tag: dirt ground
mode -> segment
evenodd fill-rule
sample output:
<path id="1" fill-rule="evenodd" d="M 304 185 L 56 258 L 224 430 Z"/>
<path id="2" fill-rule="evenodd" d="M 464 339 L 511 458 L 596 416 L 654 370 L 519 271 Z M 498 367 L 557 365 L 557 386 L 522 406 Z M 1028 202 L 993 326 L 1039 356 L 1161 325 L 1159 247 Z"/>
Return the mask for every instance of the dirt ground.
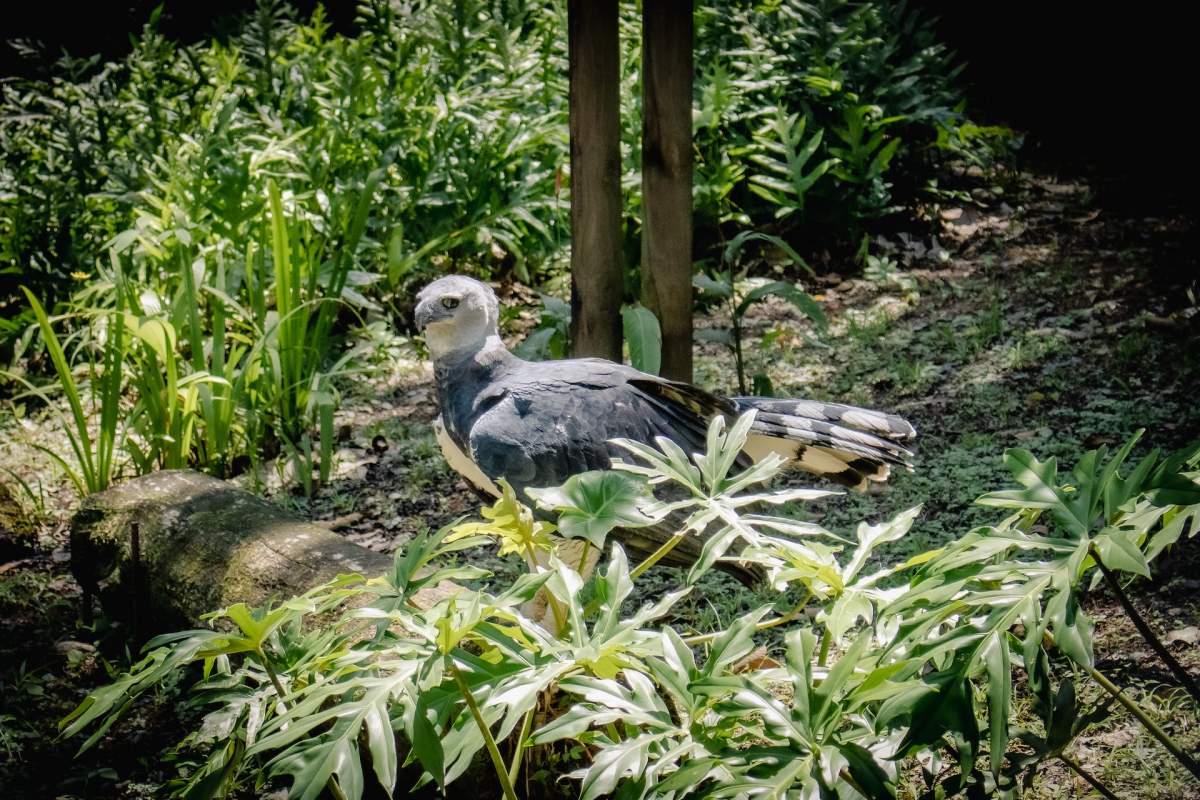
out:
<path id="1" fill-rule="evenodd" d="M 831 264 L 805 287 L 818 296 L 832 323 L 827 338 L 814 342 L 812 327 L 783 302 L 758 305 L 747 322 L 748 373 L 765 375 L 778 395 L 831 399 L 903 413 L 922 431 L 918 469 L 896 477 L 883 492 L 839 498 L 807 513 L 833 531 L 847 532 L 859 519 L 876 519 L 924 502 L 921 523 L 885 557 L 897 559 L 960 535 L 993 513 L 971 503 L 981 493 L 1008 484 L 1000 458 L 1006 447 L 1023 447 L 1069 464 L 1085 449 L 1122 443 L 1135 429 L 1146 428 L 1140 449 L 1178 447 L 1200 436 L 1200 306 L 1196 217 L 1182 210 L 1154 212 L 1110 201 L 1084 180 L 1029 174 L 998 187 L 977 179 L 972 188 L 924 208 L 925 224 L 877 239 L 871 250 L 882 259 L 857 278 Z M 49 418 L 14 415 L 0 425 L 0 482 L 0 521 L 32 520 L 33 547 L 0 543 L 0 797 L 156 797 L 186 754 L 171 752 L 193 715 L 169 687 L 137 707 L 82 758 L 71 757 L 79 743 L 56 739 L 57 723 L 90 690 L 127 666 L 135 654 L 122 627 L 101 619 L 87 628 L 81 623 L 79 589 L 70 575 L 67 525 L 76 494 L 27 443 L 62 444 Z M 293 493 L 275 473 L 253 488 L 368 547 L 390 553 L 424 527 L 436 527 L 479 508 L 475 497 L 441 460 L 429 425 L 436 412 L 427 369 L 413 348 L 398 344 L 386 369 L 371 381 L 347 387 L 337 421 L 341 434 L 336 477 L 311 500 Z M 1086 602 L 1097 623 L 1098 667 L 1137 694 L 1186 747 L 1200 747 L 1200 713 L 1140 639 L 1112 596 L 1101 587 Z M 1200 798 L 1186 774 L 1127 715 L 1116 713 L 1073 745 L 1072 756 L 1124 798 Z M 1131 587 L 1139 609 L 1184 663 L 1200 674 L 1200 543 L 1193 538 L 1159 560 L 1155 577 Z M 703 633 L 750 606 L 755 595 L 718 576 L 673 622 Z M 718 344 L 697 345 L 697 383 L 724 393 L 736 388 L 731 354 Z M 1047 798 L 1095 796 L 1082 780 L 1053 763 L 1040 773 L 1029 796 Z M 678 579 L 670 569 L 648 575 L 647 593 Z M 710 309 L 697 326 L 723 327 L 720 309 Z M 511 323 L 513 340 L 533 321 L 524 311 Z M 513 566 L 481 552 L 477 557 L 502 574 Z M 17 490 L 14 473 L 31 489 Z"/>

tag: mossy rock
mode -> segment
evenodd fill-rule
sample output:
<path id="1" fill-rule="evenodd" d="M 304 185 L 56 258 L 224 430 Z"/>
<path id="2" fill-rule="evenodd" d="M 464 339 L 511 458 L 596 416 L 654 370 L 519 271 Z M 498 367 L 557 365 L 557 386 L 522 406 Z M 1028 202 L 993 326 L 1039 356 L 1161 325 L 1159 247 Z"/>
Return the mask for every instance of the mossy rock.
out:
<path id="1" fill-rule="evenodd" d="M 377 576 L 392 569 L 392 557 L 362 547 L 224 481 L 187 470 L 154 472 L 87 497 L 71 522 L 72 570 L 85 591 L 98 597 L 109 616 L 133 621 L 144 630 L 199 624 L 202 614 L 239 602 L 254 606 L 292 597 L 346 572 Z M 458 587 L 443 585 L 429 590 L 421 600 L 430 604 Z"/>
<path id="2" fill-rule="evenodd" d="M 26 554 L 33 549 L 37 541 L 38 526 L 24 508 L 13 491 L 5 483 L 0 483 L 0 560 L 6 560 Z"/>

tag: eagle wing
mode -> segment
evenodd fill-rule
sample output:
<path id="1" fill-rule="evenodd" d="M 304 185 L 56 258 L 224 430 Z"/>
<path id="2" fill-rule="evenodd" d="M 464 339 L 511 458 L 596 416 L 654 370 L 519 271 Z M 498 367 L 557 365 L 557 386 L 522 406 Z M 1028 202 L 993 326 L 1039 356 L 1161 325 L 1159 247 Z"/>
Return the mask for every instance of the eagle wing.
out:
<path id="1" fill-rule="evenodd" d="M 516 489 L 559 485 L 573 475 L 590 470 L 610 468 L 612 458 L 623 452 L 609 440 L 621 438 L 650 443 L 658 436 L 665 436 L 689 451 L 703 451 L 708 412 L 694 404 L 674 403 L 645 389 L 649 386 L 668 385 L 630 368 L 595 358 L 568 361 L 531 363 L 505 377 L 494 401 L 474 419 L 465 438 L 470 460 L 491 480 L 503 477 Z"/>

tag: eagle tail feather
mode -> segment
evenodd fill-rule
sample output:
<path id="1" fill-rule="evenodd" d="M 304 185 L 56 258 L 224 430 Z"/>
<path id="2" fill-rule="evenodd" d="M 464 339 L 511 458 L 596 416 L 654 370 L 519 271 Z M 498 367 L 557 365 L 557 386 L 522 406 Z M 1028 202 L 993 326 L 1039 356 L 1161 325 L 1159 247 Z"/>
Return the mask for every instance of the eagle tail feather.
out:
<path id="1" fill-rule="evenodd" d="M 815 401 L 749 397 L 734 398 L 740 414 L 755 409 L 756 417 L 745 450 L 756 461 L 773 452 L 787 458 L 793 466 L 854 488 L 864 489 L 871 483 L 888 479 L 892 466 L 911 470 L 912 451 L 909 444 L 917 437 L 912 425 L 900 417 L 846 405 Z"/>

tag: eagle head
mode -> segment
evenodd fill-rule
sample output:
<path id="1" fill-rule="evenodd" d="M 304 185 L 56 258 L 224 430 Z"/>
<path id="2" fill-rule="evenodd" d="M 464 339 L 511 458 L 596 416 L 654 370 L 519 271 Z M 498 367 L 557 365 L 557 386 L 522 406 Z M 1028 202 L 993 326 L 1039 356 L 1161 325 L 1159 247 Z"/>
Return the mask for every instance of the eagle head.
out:
<path id="1" fill-rule="evenodd" d="M 495 293 L 488 285 L 472 278 L 459 275 L 450 275 L 430 283 L 420 291 L 414 316 L 417 329 L 425 332 L 427 345 L 435 359 L 450 353 L 460 351 L 472 351 L 482 346 L 490 336 L 497 336 L 499 307 Z"/>

